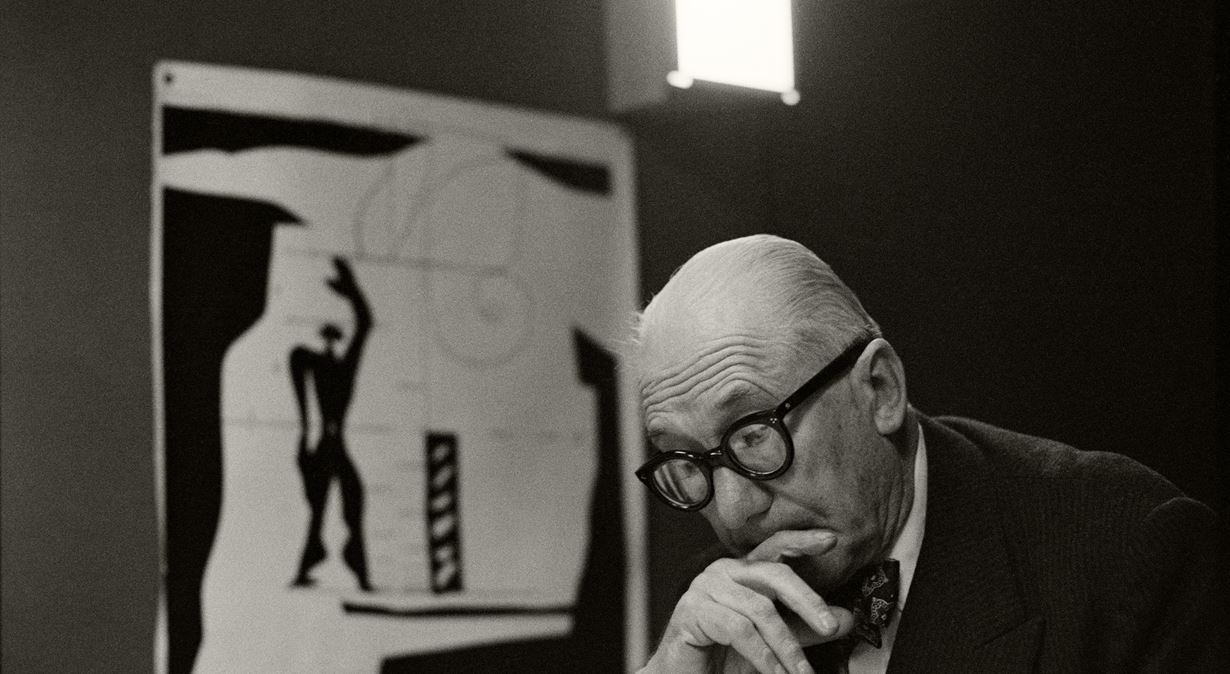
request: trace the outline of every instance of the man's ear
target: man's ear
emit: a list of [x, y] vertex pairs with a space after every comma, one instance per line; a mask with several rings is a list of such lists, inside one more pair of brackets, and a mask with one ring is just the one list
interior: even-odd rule
[[884, 338], [877, 338], [867, 346], [854, 367], [857, 382], [866, 394], [871, 406], [871, 413], [879, 433], [884, 436], [890, 436], [898, 432], [905, 422], [908, 405], [904, 367], [892, 346]]

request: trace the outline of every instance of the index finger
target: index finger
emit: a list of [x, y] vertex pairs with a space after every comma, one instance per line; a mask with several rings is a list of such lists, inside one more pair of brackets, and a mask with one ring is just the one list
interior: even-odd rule
[[762, 561], [779, 562], [786, 558], [825, 554], [836, 545], [836, 535], [831, 531], [824, 529], [811, 529], [809, 530], [787, 530], [777, 531], [759, 544], [744, 558], [750, 561]]
[[[802, 644], [809, 645], [845, 636], [853, 628], [853, 616], [845, 607], [831, 606], [800, 578], [784, 583], [794, 591], [776, 593], [776, 598], [795, 614], [786, 618]], [[784, 530], [776, 532], [756, 546], [744, 559], [751, 561], [780, 562], [785, 559], [807, 556], [817, 556], [829, 552], [836, 544], [835, 532], [823, 529], [805, 530]]]

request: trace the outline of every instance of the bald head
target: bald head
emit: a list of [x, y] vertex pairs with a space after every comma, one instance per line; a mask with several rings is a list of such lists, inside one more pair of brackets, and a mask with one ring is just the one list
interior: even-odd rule
[[879, 329], [856, 298], [825, 262], [799, 243], [771, 235], [755, 235], [718, 243], [701, 251], [680, 267], [644, 310], [636, 324], [631, 361], [638, 376], [679, 358], [684, 358], [695, 343], [738, 334], [762, 343], [771, 368], [810, 364], [834, 357], [842, 348], [861, 337], [879, 336]]

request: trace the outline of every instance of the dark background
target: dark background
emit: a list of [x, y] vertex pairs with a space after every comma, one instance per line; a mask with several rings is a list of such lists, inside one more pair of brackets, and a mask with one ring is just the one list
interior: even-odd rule
[[[605, 40], [601, 2], [532, 2], [129, 2], [0, 0], [0, 180], [2, 537], [2, 664], [5, 671], [151, 671], [159, 572], [153, 450], [149, 278], [151, 71], [164, 58], [298, 71], [618, 121], [635, 137], [643, 293], [647, 297], [697, 248], [733, 236], [767, 230], [800, 240], [815, 248], [854, 287], [906, 361], [912, 401], [925, 412], [962, 414], [1091, 449], [1108, 449], [1136, 457], [1224, 512], [1226, 468], [1219, 438], [1218, 315], [1224, 315], [1217, 255], [1217, 48], [1224, 50], [1214, 2], [883, 0], [795, 2], [800, 105], [790, 107], [712, 87], [682, 92], [662, 108], [614, 117], [605, 112]], [[669, 613], [683, 556], [712, 539], [702, 521], [650, 505], [651, 603], [655, 630]]]

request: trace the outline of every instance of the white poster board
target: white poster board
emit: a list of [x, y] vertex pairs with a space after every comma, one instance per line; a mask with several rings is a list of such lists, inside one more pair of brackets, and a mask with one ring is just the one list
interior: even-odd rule
[[182, 63], [162, 63], [155, 72], [151, 301], [165, 582], [158, 630], [157, 671], [376, 671], [392, 657], [431, 668], [413, 656], [494, 644], [563, 643], [579, 630], [611, 631], [595, 617], [622, 607], [608, 642], [619, 643], [620, 670], [644, 658], [643, 516], [632, 471], [641, 453], [634, 395], [612, 358], [637, 301], [630, 142], [607, 124], [320, 78]]

